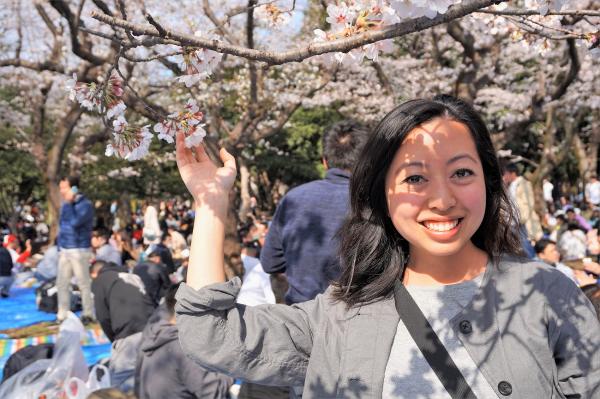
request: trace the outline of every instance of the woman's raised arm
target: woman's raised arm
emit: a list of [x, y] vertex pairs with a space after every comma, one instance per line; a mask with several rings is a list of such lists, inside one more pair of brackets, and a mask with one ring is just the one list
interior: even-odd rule
[[225, 281], [223, 250], [225, 224], [228, 208], [229, 192], [235, 180], [236, 174], [236, 166], [234, 157], [223, 148], [220, 151], [220, 158], [224, 165], [219, 168], [209, 159], [202, 144], [192, 149], [185, 146], [183, 133], [178, 133], [176, 139], [176, 158], [179, 171], [183, 181], [195, 202], [195, 216], [187, 277], [187, 284], [194, 289], [198, 289], [210, 284]]

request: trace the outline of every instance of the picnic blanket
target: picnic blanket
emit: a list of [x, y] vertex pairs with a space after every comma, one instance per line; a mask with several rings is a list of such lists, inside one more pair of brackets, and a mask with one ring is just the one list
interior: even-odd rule
[[[24, 327], [47, 321], [52, 321], [56, 319], [55, 314], [38, 311], [35, 302], [35, 288], [12, 287], [10, 298], [0, 299], [0, 330]], [[98, 325], [94, 325], [86, 330], [87, 335], [81, 342], [83, 351], [88, 365], [96, 364], [99, 360], [110, 356], [111, 344]], [[57, 333], [54, 334], [12, 339], [5, 334], [0, 334], [0, 380], [5, 363], [11, 354], [26, 346], [44, 343], [54, 343], [57, 337]]]

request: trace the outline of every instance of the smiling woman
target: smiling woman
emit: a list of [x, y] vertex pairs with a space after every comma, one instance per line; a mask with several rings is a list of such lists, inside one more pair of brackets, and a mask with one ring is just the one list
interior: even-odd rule
[[382, 120], [371, 135], [352, 174], [350, 185], [351, 213], [340, 231], [342, 275], [325, 293], [310, 301], [294, 305], [264, 305], [248, 307], [235, 303], [241, 286], [238, 277], [224, 284], [223, 261], [223, 238], [228, 196], [235, 177], [235, 161], [223, 150], [224, 167], [216, 168], [201, 147], [194, 153], [178, 138], [178, 165], [183, 179], [198, 204], [196, 214], [204, 223], [195, 224], [187, 283], [178, 289], [177, 320], [182, 347], [189, 355], [207, 367], [259, 384], [298, 387], [304, 398], [495, 398], [600, 397], [600, 326], [592, 307], [580, 290], [560, 272], [544, 264], [531, 262], [519, 256], [518, 220], [503, 186], [498, 160], [485, 124], [471, 106], [453, 97], [440, 96], [430, 100], [413, 100], [399, 106]]

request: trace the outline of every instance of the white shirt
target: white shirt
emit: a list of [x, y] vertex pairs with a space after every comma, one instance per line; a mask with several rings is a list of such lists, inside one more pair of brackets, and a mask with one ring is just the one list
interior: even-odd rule
[[554, 186], [550, 181], [546, 180], [543, 183], [543, 196], [545, 201], [548, 202], [552, 202], [553, 200], [552, 193]]
[[269, 274], [265, 273], [260, 263], [259, 259], [242, 254], [241, 257], [245, 271], [241, 288], [237, 298], [237, 303], [243, 304], [249, 306], [253, 306], [263, 304], [275, 304], [275, 296], [272, 290], [270, 280]]
[[596, 181], [586, 185], [585, 192], [586, 197], [588, 201], [595, 205], [599, 205], [600, 203], [600, 181]]

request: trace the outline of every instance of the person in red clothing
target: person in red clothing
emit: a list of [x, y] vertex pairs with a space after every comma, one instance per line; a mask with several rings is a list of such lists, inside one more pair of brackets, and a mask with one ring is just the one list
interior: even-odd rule
[[24, 264], [29, 257], [30, 257], [32, 253], [32, 249], [31, 240], [28, 239], [25, 244], [25, 250], [23, 251], [20, 250], [20, 246], [19, 239], [14, 234], [9, 234], [4, 237], [3, 246], [7, 249], [11, 256], [14, 265], [20, 264]]

